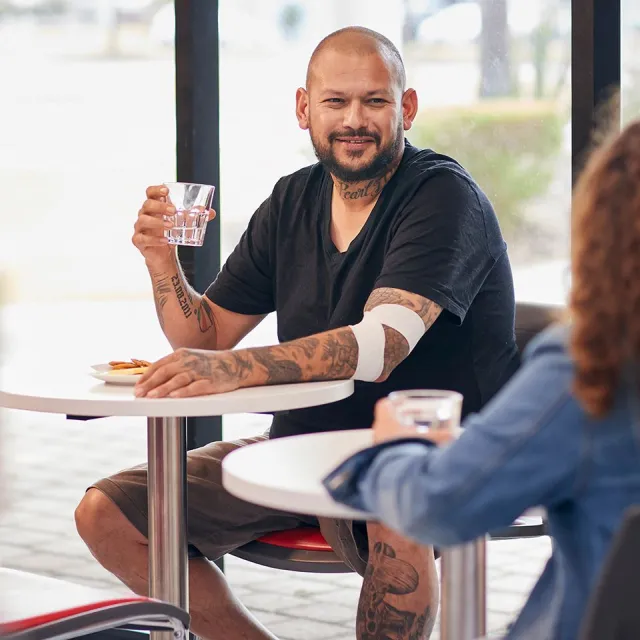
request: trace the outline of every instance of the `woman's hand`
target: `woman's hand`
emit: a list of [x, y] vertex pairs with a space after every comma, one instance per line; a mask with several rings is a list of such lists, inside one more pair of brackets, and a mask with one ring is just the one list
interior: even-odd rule
[[443, 429], [435, 429], [427, 431], [419, 431], [414, 427], [402, 425], [396, 418], [393, 409], [392, 403], [387, 399], [382, 399], [376, 404], [375, 408], [373, 428], [374, 436], [374, 442], [379, 443], [395, 439], [420, 437], [433, 442], [438, 445], [443, 445], [448, 443], [454, 439], [454, 434], [447, 430]]

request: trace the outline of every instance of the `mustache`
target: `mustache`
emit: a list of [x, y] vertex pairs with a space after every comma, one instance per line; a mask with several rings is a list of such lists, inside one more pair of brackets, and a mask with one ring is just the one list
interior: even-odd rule
[[370, 138], [374, 140], [378, 145], [380, 142], [380, 137], [377, 133], [371, 132], [363, 128], [356, 130], [352, 129], [340, 132], [333, 132], [328, 136], [329, 142], [333, 142], [339, 138], [343, 139], [348, 138]]

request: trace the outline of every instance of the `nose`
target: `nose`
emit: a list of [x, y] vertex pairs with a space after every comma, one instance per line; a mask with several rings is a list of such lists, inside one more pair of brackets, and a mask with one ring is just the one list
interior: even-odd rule
[[362, 104], [357, 100], [352, 100], [349, 104], [344, 112], [344, 117], [343, 124], [345, 128], [356, 130], [366, 127], [366, 122], [364, 110]]

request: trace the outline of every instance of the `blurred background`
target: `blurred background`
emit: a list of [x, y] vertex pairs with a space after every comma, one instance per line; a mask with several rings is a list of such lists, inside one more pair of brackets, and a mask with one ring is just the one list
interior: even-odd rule
[[[174, 27], [173, 3], [166, 0], [0, 0], [0, 222], [4, 304], [0, 310], [4, 362], [53, 376], [57, 365], [88, 369], [89, 363], [134, 357], [152, 360], [170, 351], [156, 320], [148, 274], [129, 238], [147, 186], [176, 178]], [[337, 28], [355, 24], [377, 29], [393, 40], [403, 54], [410, 84], [418, 90], [421, 111], [407, 137], [412, 143], [451, 155], [467, 167], [492, 200], [508, 243], [519, 300], [562, 304], [567, 293], [571, 178], [571, 0], [220, 0], [220, 220], [222, 261], [232, 251], [249, 218], [280, 177], [315, 161], [307, 133], [299, 130], [294, 113], [295, 88], [303, 85], [308, 57], [320, 39]], [[100, 586], [117, 584], [89, 555], [74, 531], [72, 512], [88, 483], [146, 458], [144, 419], [107, 419], [78, 424], [60, 416], [7, 411], [4, 416], [5, 486], [9, 503], [0, 521], [0, 563]], [[334, 627], [312, 636], [327, 618], [286, 634], [280, 608], [300, 617], [313, 582], [271, 572], [268, 576], [238, 562], [229, 563], [231, 582], [281, 637], [338, 638]], [[504, 545], [490, 557], [489, 627], [500, 628], [518, 608], [549, 552], [547, 539], [538, 544]], [[635, 0], [622, 0], [622, 103], [625, 122], [640, 114], [640, 4]], [[343, 576], [326, 586], [350, 625], [358, 590], [357, 576]], [[224, 418], [225, 439], [263, 431], [267, 417], [241, 415]], [[269, 317], [244, 344], [273, 343], [276, 338], [274, 317]], [[291, 593], [307, 593], [293, 605]]]
[[[570, 188], [570, 0], [220, 0], [222, 259], [232, 250], [249, 217], [279, 177], [314, 161], [307, 133], [299, 130], [294, 115], [294, 90], [303, 83], [308, 56], [321, 37], [344, 25], [359, 24], [382, 31], [398, 45], [405, 59], [410, 84], [418, 90], [421, 111], [408, 137], [413, 143], [453, 155], [468, 168], [493, 201], [507, 239], [521, 299], [562, 301], [566, 290]], [[147, 274], [128, 238], [146, 186], [175, 176], [173, 5], [165, 0], [0, 0], [0, 80], [3, 92], [0, 144], [0, 222], [5, 240], [0, 264], [6, 271], [8, 305], [86, 300], [133, 300], [151, 302]], [[629, 54], [640, 42], [640, 8], [626, 0], [624, 21], [624, 114], [629, 119], [640, 109], [640, 63]]]
[[[410, 84], [419, 92], [420, 112], [408, 140], [454, 156], [468, 168], [493, 201], [506, 235], [521, 299], [562, 299], [565, 293], [570, 189], [570, 1], [564, 0], [220, 0], [222, 259], [232, 250], [249, 217], [279, 177], [315, 160], [306, 132], [299, 131], [294, 114], [294, 90], [303, 83], [308, 56], [319, 40], [333, 30], [354, 23], [380, 30], [397, 44], [405, 59]], [[148, 277], [136, 250], [129, 243], [133, 223], [147, 186], [175, 177], [173, 5], [165, 0], [0, 0], [0, 80], [3, 92], [0, 144], [0, 221], [5, 241], [0, 261], [7, 272], [8, 305], [86, 300], [150, 300]], [[640, 65], [628, 55], [625, 70], [625, 113], [632, 115], [640, 104]], [[625, 49], [632, 52], [640, 37], [640, 9], [625, 19]]]

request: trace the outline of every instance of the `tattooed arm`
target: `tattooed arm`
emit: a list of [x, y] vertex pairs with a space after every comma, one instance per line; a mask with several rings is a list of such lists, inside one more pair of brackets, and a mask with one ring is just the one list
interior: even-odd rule
[[[258, 371], [257, 384], [277, 384], [302, 381], [342, 379], [350, 378], [355, 372], [358, 361], [358, 345], [352, 330], [348, 326], [276, 346], [249, 349], [244, 352], [238, 352], [239, 357], [245, 356]], [[393, 288], [380, 288], [373, 291], [365, 306], [365, 311], [369, 311], [375, 307], [384, 304], [397, 304], [415, 311], [422, 319], [427, 330], [432, 326], [442, 309], [439, 305], [419, 295]], [[384, 326], [385, 336], [384, 368], [378, 382], [386, 380], [394, 369], [406, 358], [409, 352], [409, 346], [405, 338], [395, 329]]]
[[162, 330], [174, 349], [182, 347], [212, 349], [231, 349], [266, 316], [244, 315], [232, 312], [213, 303], [205, 296], [199, 295], [187, 282], [176, 255], [172, 260], [163, 268], [154, 267], [149, 269], [152, 282], [156, 311]]
[[[365, 306], [365, 311], [370, 311], [375, 307], [384, 304], [396, 304], [406, 307], [415, 312], [421, 317], [427, 331], [435, 322], [443, 309], [438, 304], [420, 295], [394, 288], [378, 288], [372, 292]], [[394, 329], [384, 325], [385, 339], [384, 367], [381, 377], [378, 381], [383, 381], [387, 379], [392, 371], [409, 355], [409, 346], [404, 336]]]
[[[153, 390], [153, 398], [167, 395], [182, 396], [200, 395], [232, 390], [236, 388], [311, 381], [349, 379], [355, 372], [358, 361], [358, 344], [351, 328], [344, 327], [274, 346], [211, 352], [192, 349], [181, 349], [154, 364], [141, 378], [137, 388], [138, 395], [145, 395]], [[440, 306], [422, 296], [397, 289], [381, 288], [373, 291], [364, 310], [369, 310], [381, 304], [400, 304], [418, 313], [428, 330], [441, 312]], [[384, 326], [386, 340], [383, 372], [378, 381], [386, 380], [391, 372], [409, 353], [408, 343], [399, 332]], [[182, 309], [179, 303], [174, 302], [175, 309]]]

